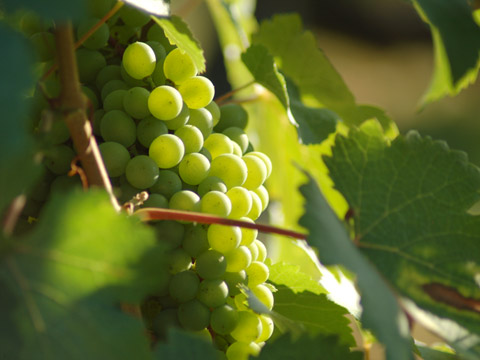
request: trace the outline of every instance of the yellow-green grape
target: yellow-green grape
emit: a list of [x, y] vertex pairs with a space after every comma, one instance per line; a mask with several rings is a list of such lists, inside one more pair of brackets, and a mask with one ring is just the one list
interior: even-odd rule
[[251, 253], [252, 257], [252, 261], [256, 261], [258, 259], [259, 251], [257, 246], [255, 242], [254, 241], [247, 245]]
[[211, 113], [213, 122], [213, 126], [216, 126], [218, 123], [220, 119], [220, 109], [216, 102], [215, 101], [211, 101], [206, 107], [205, 105], [205, 109], [209, 111]]
[[243, 154], [246, 150], [248, 146], [249, 142], [248, 136], [247, 135], [243, 129], [236, 127], [229, 127], [223, 131], [223, 134], [227, 135], [231, 140], [238, 144], [241, 150], [241, 154]]
[[269, 177], [272, 171], [272, 163], [269, 157], [265, 154], [261, 152], [254, 151], [244, 154], [247, 155], [251, 155], [256, 156], [263, 160], [265, 164], [267, 171], [267, 178]]
[[202, 132], [204, 139], [207, 139], [212, 132], [213, 128], [213, 120], [212, 115], [209, 111], [204, 108], [199, 109], [190, 109], [190, 115], [188, 120], [188, 124], [195, 126]]
[[252, 197], [249, 191], [242, 187], [238, 186], [232, 188], [228, 190], [226, 194], [230, 200], [232, 205], [232, 210], [229, 217], [235, 219], [239, 219], [245, 216], [250, 212], [252, 205]]
[[214, 86], [211, 81], [207, 78], [202, 76], [197, 76], [186, 79], [179, 85], [178, 89], [182, 96], [184, 101], [190, 109], [196, 109], [203, 108], [209, 104], [213, 99], [215, 92]]
[[217, 224], [213, 224], [208, 227], [207, 235], [208, 241], [211, 247], [211, 248], [224, 254], [240, 245], [241, 237], [241, 231], [239, 227], [235, 226], [229, 226]]
[[231, 210], [231, 203], [227, 196], [223, 193], [218, 191], [209, 191], [202, 197], [200, 205], [201, 212], [206, 213], [227, 217]]
[[256, 357], [260, 352], [261, 348], [257, 343], [253, 342], [249, 343], [241, 342], [234, 342], [227, 348], [226, 353], [227, 360], [248, 360], [251, 356]]
[[180, 114], [182, 110], [183, 104], [182, 97], [178, 91], [174, 87], [163, 85], [159, 86], [152, 91], [148, 99], [148, 108], [153, 116], [161, 120], [167, 121], [172, 120]]
[[149, 207], [164, 208], [168, 208], [168, 202], [167, 198], [163, 195], [157, 193], [154, 193], [150, 194], [148, 199], [143, 203], [142, 207]]
[[184, 155], [184, 147], [183, 143], [177, 136], [170, 134], [159, 135], [150, 145], [149, 150], [149, 155], [157, 164], [159, 168], [166, 169], [171, 168], [180, 163]]
[[227, 284], [223, 280], [219, 279], [206, 279], [201, 282], [199, 286], [197, 295], [197, 299], [210, 308], [214, 308], [225, 304], [227, 298], [229, 293]]
[[181, 110], [179, 114], [174, 118], [165, 122], [169, 130], [176, 130], [185, 125], [189, 121], [190, 117], [190, 109], [183, 103], [182, 109]]
[[[242, 234], [242, 238], [241, 245], [243, 245], [248, 246], [253, 243], [256, 238], [258, 234], [258, 230], [254, 229], [249, 229], [241, 227]], [[253, 220], [247, 217], [243, 217], [239, 219], [254, 224]]]
[[257, 194], [260, 199], [262, 203], [262, 212], [265, 210], [269, 203], [269, 195], [267, 189], [262, 185], [252, 191], [256, 194]]
[[253, 286], [249, 286], [250, 289], [260, 302], [261, 302], [269, 309], [267, 310], [272, 310], [274, 305], [274, 297], [271, 290], [266, 286], [263, 284], [258, 284], [260, 285]]
[[223, 193], [226, 193], [227, 189], [226, 185], [224, 183], [219, 177], [213, 176], [209, 176], [203, 180], [202, 181], [199, 185], [197, 191], [198, 194], [202, 197], [207, 193], [210, 191], [219, 191]]
[[220, 155], [225, 154], [231, 154], [233, 151], [233, 146], [232, 142], [229, 137], [223, 134], [219, 133], [213, 133], [205, 140], [203, 145], [210, 153], [213, 160]]
[[246, 155], [242, 158], [246, 165], [248, 170], [248, 174], [243, 186], [244, 187], [249, 190], [253, 190], [257, 188], [262, 185], [266, 178], [267, 174], [267, 170], [265, 164], [262, 160], [255, 156], [250, 155]]
[[268, 340], [271, 336], [273, 334], [274, 328], [274, 323], [270, 316], [266, 315], [258, 315], [262, 323], [262, 332], [260, 336], [256, 341], [258, 343], [264, 342]]
[[246, 272], [243, 270], [236, 272], [225, 272], [222, 277], [227, 284], [229, 288], [230, 294], [230, 296], [235, 296], [240, 293], [240, 289], [239, 289], [238, 285], [242, 284], [245, 285], [247, 284]]
[[155, 54], [151, 47], [147, 44], [142, 42], [134, 42], [127, 47], [123, 55], [122, 62], [125, 69], [128, 74], [135, 79], [142, 79], [152, 74], [155, 68], [156, 60]]
[[229, 334], [236, 326], [238, 321], [238, 315], [236, 310], [232, 307], [226, 304], [221, 306], [217, 307], [212, 311], [210, 321], [211, 328], [218, 334], [225, 335]]
[[229, 251], [225, 255], [227, 262], [227, 267], [226, 272], [238, 272], [247, 269], [250, 265], [252, 261], [251, 254], [250, 250], [244, 246], [240, 246], [236, 248]]
[[267, 256], [267, 250], [264, 244], [260, 240], [256, 239], [255, 238], [254, 242], [256, 245], [258, 250], [258, 254], [257, 261], [264, 262]]
[[236, 142], [232, 141], [233, 148], [233, 152], [232, 153], [237, 156], [242, 157], [243, 153], [241, 148], [240, 147]]
[[196, 259], [195, 266], [197, 273], [201, 278], [206, 279], [220, 279], [225, 273], [227, 267], [225, 256], [221, 253], [217, 251], [212, 249], [208, 249], [200, 254]]
[[263, 262], [257, 261], [252, 261], [250, 265], [246, 270], [248, 281], [248, 286], [250, 287], [264, 283], [268, 278], [269, 274], [269, 270], [267, 266]]
[[203, 155], [199, 153], [193, 153], [189, 154], [186, 154], [182, 160], [179, 165], [179, 174], [182, 180], [186, 183], [190, 185], [197, 185], [201, 183], [208, 175], [210, 166], [210, 163], [207, 158]]
[[170, 199], [169, 203], [169, 207], [172, 209], [187, 211], [193, 211], [196, 205], [200, 200], [198, 195], [192, 191], [188, 190], [183, 190], [174, 194]]
[[245, 311], [248, 310], [248, 306], [247, 297], [243, 292], [240, 292], [234, 296], [234, 303], [237, 309], [241, 311]]
[[248, 311], [238, 311], [238, 322], [236, 327], [231, 333], [232, 337], [236, 340], [242, 342], [249, 343], [257, 340], [260, 336], [262, 332], [262, 322], [255, 313]]
[[247, 215], [247, 217], [253, 220], [257, 220], [260, 215], [262, 211], [262, 203], [260, 198], [257, 194], [252, 191], [250, 191], [250, 193], [252, 197], [252, 206], [251, 210]]
[[[222, 179], [226, 185], [228, 190], [229, 189], [236, 186], [241, 186], [245, 181], [247, 177], [247, 168], [244, 161], [240, 158], [232, 154], [222, 154], [213, 159], [211, 163], [210, 172], [210, 176], [216, 176]], [[261, 206], [261, 201], [259, 200]]]
[[197, 73], [197, 69], [191, 57], [187, 53], [180, 49], [176, 48], [169, 52], [166, 57], [163, 66], [164, 73], [166, 78], [170, 80], [176, 84], [180, 84], [189, 78], [194, 77]]
[[186, 154], [199, 152], [203, 146], [204, 141], [202, 132], [196, 127], [192, 125], [184, 125], [176, 130], [174, 134], [180, 138], [183, 142], [185, 147], [185, 152]]

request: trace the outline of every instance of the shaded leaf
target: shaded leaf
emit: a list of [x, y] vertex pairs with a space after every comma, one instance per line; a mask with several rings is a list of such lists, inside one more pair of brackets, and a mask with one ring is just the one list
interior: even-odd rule
[[122, 1], [155, 16], [168, 16], [170, 13], [170, 5], [169, 1], [161, 0], [122, 0]]
[[461, 358], [454, 354], [450, 353], [449, 353], [425, 346], [421, 346], [417, 345], [417, 348], [423, 360], [461, 360], [459, 359]]
[[178, 359], [201, 360], [208, 360], [221, 359], [218, 351], [212, 345], [199, 335], [194, 333], [189, 333], [173, 328], [169, 331], [167, 343], [160, 343], [155, 350], [155, 359]]
[[269, 266], [269, 281], [270, 281], [277, 285], [284, 285], [290, 289], [295, 293], [300, 293], [304, 291], [308, 291], [315, 294], [325, 293], [326, 291], [318, 281], [313, 279], [310, 275], [301, 271], [300, 266], [289, 264], [284, 262], [280, 262], [270, 265]]

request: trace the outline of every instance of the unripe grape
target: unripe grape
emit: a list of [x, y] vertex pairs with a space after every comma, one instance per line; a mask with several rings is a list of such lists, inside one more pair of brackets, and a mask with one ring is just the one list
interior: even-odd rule
[[183, 271], [176, 274], [171, 278], [169, 285], [169, 292], [171, 297], [176, 301], [180, 303], [184, 303], [188, 301], [192, 300], [196, 297], [200, 282], [199, 278], [194, 271], [189, 270]]
[[265, 180], [267, 176], [267, 170], [265, 164], [262, 160], [255, 156], [250, 155], [246, 155], [242, 158], [246, 165], [248, 170], [248, 174], [243, 186], [244, 187], [249, 190], [253, 190], [257, 188], [262, 185]]
[[165, 168], [163, 169], [171, 168], [180, 163], [184, 155], [184, 147], [183, 143], [177, 136], [170, 134], [159, 135], [150, 145], [149, 150], [149, 155], [157, 164], [159, 168]]
[[257, 343], [253, 342], [249, 343], [241, 342], [234, 342], [227, 348], [226, 355], [228, 360], [248, 360], [252, 356], [256, 357], [260, 352], [260, 347]]
[[100, 143], [99, 147], [105, 166], [110, 177], [116, 177], [124, 174], [127, 164], [130, 159], [130, 155], [127, 149], [122, 145], [116, 142], [105, 142], [101, 144]]
[[100, 128], [101, 135], [105, 141], [112, 141], [117, 142], [128, 148], [130, 146], [134, 144], [136, 139], [136, 127], [134, 121], [125, 112], [118, 110], [111, 110], [104, 114], [103, 118], [101, 119]]
[[[182, 243], [185, 232], [185, 226], [177, 221], [169, 220], [164, 220], [162, 221], [158, 221], [155, 225], [155, 231], [157, 235], [157, 239], [161, 242], [165, 244], [172, 249], [178, 248]], [[160, 195], [158, 194], [151, 194], [154, 195]], [[168, 208], [168, 201], [167, 206]]]
[[187, 253], [191, 256], [195, 258], [200, 254], [204, 252], [209, 249], [209, 245], [207, 235], [207, 230], [205, 225], [197, 224], [190, 224], [186, 225], [185, 232], [182, 243], [182, 246]]
[[244, 108], [241, 105], [232, 103], [220, 106], [220, 110], [221, 114], [219, 123], [215, 127], [216, 132], [221, 132], [230, 127], [237, 127], [241, 129], [245, 129], [247, 125], [248, 121], [248, 114]]
[[248, 311], [238, 311], [238, 322], [236, 327], [231, 333], [232, 337], [238, 341], [248, 343], [252, 342], [258, 339], [262, 332], [262, 323], [258, 316], [252, 312]]
[[219, 122], [221, 113], [220, 114], [220, 109], [216, 102], [215, 101], [212, 101], [204, 108], [210, 112], [212, 116], [213, 126], [216, 126], [218, 123]]
[[251, 211], [252, 205], [252, 196], [248, 190], [240, 186], [236, 186], [227, 191], [226, 195], [228, 196], [232, 204], [232, 210], [229, 217], [235, 219], [239, 219], [247, 215]]
[[123, 55], [122, 62], [125, 69], [128, 74], [135, 79], [142, 79], [152, 74], [155, 68], [156, 60], [154, 51], [146, 43], [140, 42], [134, 42], [127, 47]]
[[236, 326], [238, 321], [238, 314], [236, 310], [227, 304], [217, 307], [212, 311], [210, 319], [210, 324], [212, 328], [217, 334], [226, 335], [230, 333]]
[[199, 196], [195, 193], [191, 191], [187, 190], [183, 190], [174, 194], [170, 199], [169, 203], [169, 207], [172, 209], [187, 211], [193, 211], [196, 205], [200, 200]]
[[44, 161], [47, 168], [55, 174], [60, 175], [66, 174], [71, 168], [71, 163], [75, 155], [74, 151], [70, 147], [66, 145], [58, 145], [48, 149], [45, 153], [45, 157]]
[[206, 279], [201, 282], [199, 286], [197, 295], [197, 299], [210, 308], [214, 308], [224, 304], [228, 296], [228, 286], [223, 280], [219, 279]]
[[215, 176], [209, 176], [206, 178], [199, 184], [197, 192], [202, 197], [207, 193], [210, 191], [218, 191], [223, 193], [227, 192], [227, 188], [225, 184], [219, 177]]
[[219, 133], [213, 133], [206, 139], [203, 146], [209, 151], [212, 156], [212, 159], [214, 159], [218, 156], [224, 154], [231, 154], [233, 151], [233, 145], [231, 140], [226, 135]]
[[215, 91], [214, 86], [211, 81], [207, 78], [202, 76], [196, 76], [187, 79], [180, 84], [178, 90], [182, 96], [183, 100], [187, 105], [191, 109], [199, 109], [204, 107], [208, 105], [213, 99]]
[[160, 170], [158, 178], [155, 184], [150, 187], [150, 191], [164, 195], [168, 200], [174, 194], [178, 192], [182, 189], [182, 184], [181, 180], [178, 175], [174, 172], [170, 170]]
[[210, 319], [210, 312], [208, 308], [198, 300], [194, 299], [186, 303], [181, 304], [178, 309], [178, 318], [181, 325], [186, 329], [192, 331], [197, 331], [201, 330], [205, 328], [209, 325]]
[[[97, 50], [107, 45], [107, 43], [109, 36], [109, 28], [107, 24], [103, 23], [100, 27], [83, 42], [83, 46], [93, 50]], [[79, 40], [93, 27], [100, 21], [96, 18], [88, 18], [81, 21], [77, 29], [77, 39]]]
[[258, 343], [264, 342], [268, 340], [271, 336], [273, 334], [274, 328], [274, 323], [270, 316], [264, 315], [259, 315], [259, 317], [262, 323], [262, 332], [260, 336], [256, 341]]
[[125, 173], [127, 179], [130, 184], [135, 187], [139, 189], [144, 189], [148, 188], [153, 185], [156, 181], [158, 177], [159, 173], [159, 169], [155, 162], [149, 157], [145, 155], [139, 155], [129, 160], [126, 166]]
[[183, 103], [181, 94], [174, 88], [170, 86], [163, 85], [155, 88], [150, 94], [148, 101], [148, 108], [153, 116], [161, 120], [165, 120], [166, 121], [171, 120], [178, 116], [182, 112]]
[[231, 203], [228, 197], [224, 193], [217, 191], [210, 191], [203, 196], [201, 200], [201, 212], [225, 217], [229, 215], [232, 207]]
[[163, 67], [166, 78], [172, 81], [176, 84], [179, 84], [188, 79], [196, 75], [197, 71], [196, 67], [191, 57], [187, 53], [180, 49], [176, 48], [169, 52], [166, 57], [164, 63]]
[[227, 267], [226, 272], [238, 272], [247, 269], [250, 265], [252, 261], [251, 254], [250, 250], [244, 246], [240, 246], [236, 248], [229, 251], [225, 255], [227, 262]]
[[152, 116], [148, 116], [140, 121], [137, 125], [137, 138], [140, 143], [147, 148], [150, 147], [151, 144], [158, 136], [163, 135], [168, 133], [168, 129], [164, 122]]
[[221, 278], [224, 274], [227, 266], [225, 256], [221, 253], [217, 251], [213, 250], [207, 250], [199, 255], [196, 260], [195, 267], [198, 274], [201, 278], [208, 279], [217, 279]]
[[181, 248], [177, 248], [169, 252], [168, 263], [168, 269], [171, 274], [175, 274], [179, 272], [185, 271], [190, 269], [192, 265], [191, 258], [185, 251], [185, 250]]
[[267, 266], [262, 262], [258, 261], [252, 261], [252, 262], [248, 268], [246, 268], [246, 271], [248, 279], [248, 286], [250, 287], [264, 283], [268, 278], [269, 274], [269, 270]]
[[126, 112], [131, 116], [136, 119], [142, 119], [150, 115], [150, 112], [148, 106], [148, 100], [150, 93], [147, 89], [140, 87], [133, 87], [128, 90], [125, 95], [123, 99], [123, 105]]
[[164, 208], [168, 208], [168, 199], [164, 196], [160, 194], [155, 193], [151, 193], [153, 194], [150, 194], [148, 199], [143, 203], [142, 207], [149, 207]]
[[123, 99], [127, 91], [122, 89], [118, 89], [111, 92], [106, 96], [103, 102], [103, 107], [106, 112], [113, 110], [117, 110], [124, 111], [123, 103]]
[[190, 153], [199, 152], [203, 145], [204, 141], [202, 132], [196, 127], [192, 125], [183, 125], [175, 131], [175, 135], [181, 139], [184, 144], [185, 148], [185, 152], [186, 154]]
[[209, 243], [211, 248], [224, 254], [234, 249], [240, 245], [241, 237], [241, 231], [239, 227], [235, 226], [230, 226], [217, 224], [213, 224], [209, 226], [207, 234]]
[[197, 185], [209, 175], [210, 164], [207, 158], [201, 154], [197, 153], [193, 153], [189, 154], [186, 154], [182, 160], [179, 165], [179, 172], [180, 176], [184, 182], [190, 185]]
[[213, 120], [212, 116], [210, 112], [204, 108], [199, 109], [190, 109], [190, 116], [188, 122], [189, 125], [195, 126], [202, 132], [204, 139], [208, 138], [212, 132], [213, 126]]
[[222, 179], [226, 185], [228, 189], [237, 186], [241, 186], [245, 181], [247, 177], [247, 168], [244, 161], [237, 156], [230, 154], [222, 154], [212, 160], [210, 170], [210, 176], [216, 176]]

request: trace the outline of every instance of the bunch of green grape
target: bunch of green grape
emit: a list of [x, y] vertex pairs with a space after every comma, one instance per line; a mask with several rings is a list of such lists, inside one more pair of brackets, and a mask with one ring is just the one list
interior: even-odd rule
[[[269, 196], [264, 184], [273, 169], [270, 160], [265, 154], [254, 151], [245, 131], [249, 116], [242, 106], [234, 103], [219, 106], [214, 102], [214, 86], [209, 79], [199, 74], [196, 66], [189, 54], [169, 43], [162, 29], [146, 15], [125, 4], [118, 13], [89, 37], [76, 52], [80, 80], [86, 97], [93, 127], [106, 168], [119, 200], [125, 202], [144, 190], [150, 195], [142, 206], [201, 212], [253, 223], [268, 206]], [[266, 247], [257, 238], [257, 231], [233, 226], [196, 224], [173, 221], [159, 221], [153, 224], [159, 240], [168, 245], [168, 280], [142, 306], [147, 326], [160, 341], [164, 338], [168, 329], [175, 326], [205, 335], [228, 360], [247, 359], [249, 355], [257, 355], [263, 344], [272, 334], [275, 325], [269, 316], [257, 314], [249, 308], [243, 286], [270, 310], [274, 304], [272, 289], [266, 282], [270, 272], [264, 262], [267, 256]], [[48, 120], [49, 129], [42, 129], [43, 118], [35, 125], [47, 138], [44, 161], [48, 175], [39, 186], [47, 187], [62, 178], [65, 183], [74, 153], [65, 125], [60, 117]], [[82, 38], [115, 3], [109, 0], [91, 2], [91, 17], [76, 24], [77, 39]], [[50, 79], [51, 85], [31, 98], [48, 108], [48, 100], [58, 96], [58, 81], [54, 73]], [[51, 32], [42, 32], [40, 44], [52, 44], [50, 55], [54, 53], [54, 42], [50, 43]], [[46, 55], [40, 58], [41, 70], [49, 67], [54, 58]]]

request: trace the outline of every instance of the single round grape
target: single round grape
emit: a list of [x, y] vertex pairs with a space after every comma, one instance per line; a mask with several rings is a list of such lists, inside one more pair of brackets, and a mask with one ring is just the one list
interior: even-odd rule
[[107, 65], [105, 57], [98, 51], [84, 48], [76, 50], [77, 67], [79, 75], [80, 81], [83, 83], [93, 83], [95, 80], [99, 71]]
[[164, 196], [160, 194], [155, 193], [151, 193], [153, 194], [150, 194], [148, 199], [143, 203], [142, 207], [147, 207], [164, 208], [168, 208], [168, 199]]
[[228, 189], [237, 186], [241, 186], [245, 181], [247, 177], [247, 168], [244, 161], [240, 158], [234, 155], [230, 154], [222, 154], [213, 159], [211, 163], [210, 172], [210, 176], [216, 176], [222, 179], [226, 185]]
[[125, 171], [125, 174], [128, 181], [131, 185], [139, 189], [146, 189], [153, 185], [156, 181], [159, 173], [159, 169], [155, 162], [149, 157], [145, 155], [137, 155], [128, 161]]
[[236, 186], [228, 190], [226, 194], [230, 200], [232, 205], [232, 210], [229, 216], [230, 218], [239, 219], [245, 216], [250, 212], [252, 205], [252, 196], [248, 190], [240, 186]]
[[259, 252], [258, 247], [255, 242], [254, 240], [253, 242], [248, 245], [246, 245], [249, 249], [251, 253], [252, 258], [252, 262], [257, 260], [258, 258]]
[[257, 188], [262, 185], [266, 178], [267, 174], [267, 170], [265, 164], [262, 160], [255, 156], [250, 155], [246, 155], [242, 158], [247, 166], [248, 172], [247, 178], [242, 186], [249, 190], [253, 190]]
[[183, 328], [190, 331], [197, 331], [201, 330], [205, 328], [209, 325], [210, 319], [210, 312], [208, 308], [198, 300], [195, 299], [188, 302], [181, 304], [178, 309], [178, 319]]
[[210, 191], [203, 196], [201, 200], [201, 212], [225, 217], [228, 216], [231, 210], [231, 203], [228, 197], [224, 193], [217, 191]]
[[238, 286], [239, 284], [247, 285], [247, 278], [245, 270], [240, 270], [242, 271], [234, 272], [225, 272], [223, 276], [222, 275], [223, 280], [227, 283], [227, 285], [229, 288], [229, 292], [230, 296], [235, 296], [240, 293], [240, 290]]
[[134, 144], [136, 139], [136, 127], [134, 122], [131, 117], [124, 112], [119, 110], [112, 110], [105, 113], [101, 120], [100, 127], [100, 131], [101, 135], [105, 141], [112, 141], [117, 142], [128, 148], [130, 146]]
[[47, 139], [48, 143], [54, 145], [58, 145], [66, 142], [70, 138], [70, 134], [67, 126], [65, 121], [60, 117], [56, 116], [52, 119], [44, 117], [40, 119], [39, 125], [39, 129], [41, 129], [47, 133]]
[[261, 349], [259, 345], [254, 342], [249, 343], [241, 342], [233, 342], [228, 348], [226, 352], [226, 356], [228, 360], [249, 360], [252, 356], [257, 357]]
[[35, 13], [31, 12], [22, 11], [21, 17], [20, 17], [18, 25], [21, 32], [26, 35], [32, 35], [36, 33], [44, 31], [48, 29], [48, 23], [46, 22], [37, 15]]
[[251, 210], [247, 215], [247, 217], [253, 220], [257, 220], [260, 215], [262, 211], [262, 203], [260, 198], [257, 194], [252, 191], [250, 191], [250, 193], [252, 197], [252, 206]]
[[203, 108], [209, 104], [213, 99], [215, 91], [214, 86], [211, 81], [207, 78], [202, 76], [197, 76], [188, 78], [179, 85], [178, 90], [182, 96], [183, 100], [187, 105], [191, 109], [198, 109]]
[[32, 44], [38, 59], [38, 61], [43, 62], [48, 61], [54, 59], [55, 55], [55, 39], [53, 34], [45, 31], [44, 31], [33, 34], [30, 38]]
[[261, 201], [262, 205], [262, 211], [264, 211], [267, 207], [269, 203], [269, 195], [267, 189], [265, 188], [266, 187], [262, 185], [257, 188], [253, 190], [252, 191], [257, 194]]
[[223, 135], [224, 134], [237, 144], [238, 144], [241, 150], [241, 154], [243, 154], [246, 150], [248, 146], [249, 142], [248, 137], [244, 130], [240, 128], [236, 127], [229, 127], [223, 131]]
[[227, 267], [226, 272], [238, 272], [247, 269], [250, 265], [252, 261], [251, 254], [250, 250], [245, 246], [240, 246], [233, 249], [226, 253], [225, 255], [227, 262]]
[[219, 133], [213, 133], [206, 139], [203, 146], [209, 151], [212, 156], [212, 159], [214, 159], [218, 156], [224, 154], [231, 154], [233, 151], [233, 145], [231, 140], [226, 135]]
[[183, 143], [180, 138], [174, 135], [170, 134], [159, 135], [150, 145], [149, 150], [149, 156], [157, 163], [158, 167], [164, 169], [171, 168], [180, 163], [184, 155], [184, 147]]
[[102, 89], [105, 84], [109, 81], [112, 80], [122, 80], [121, 73], [121, 68], [119, 65], [115, 65], [111, 64], [113, 65], [108, 65], [101, 69], [98, 73], [95, 80], [95, 84], [98, 90]]
[[130, 159], [130, 155], [127, 149], [122, 145], [116, 142], [104, 142], [99, 145], [99, 147], [105, 166], [110, 177], [116, 177], [121, 175], [125, 173], [126, 166]]
[[265, 164], [267, 171], [267, 178], [269, 177], [272, 171], [272, 163], [269, 157], [265, 154], [261, 152], [253, 151], [247, 153], [244, 155], [251, 155], [256, 156], [263, 160]]
[[195, 258], [200, 254], [209, 249], [209, 245], [207, 235], [207, 230], [205, 225], [197, 224], [187, 224], [185, 230], [185, 234], [182, 242], [182, 246], [187, 253], [191, 256]]
[[248, 311], [238, 311], [238, 321], [237, 325], [233, 331], [231, 332], [231, 336], [238, 341], [248, 343], [252, 342], [258, 339], [262, 332], [262, 325], [261, 321], [255, 313]]
[[195, 268], [199, 276], [204, 279], [217, 279], [221, 278], [224, 274], [227, 266], [225, 256], [221, 253], [217, 251], [210, 249], [200, 254], [197, 258], [195, 264]]
[[132, 27], [141, 27], [147, 24], [150, 20], [150, 16], [134, 7], [126, 4], [119, 10], [119, 15], [122, 20], [127, 26]]
[[227, 192], [227, 188], [223, 181], [220, 178], [216, 176], [209, 176], [206, 178], [199, 184], [197, 193], [202, 197], [207, 193], [210, 191], [218, 191], [223, 193]]
[[172, 195], [176, 193], [182, 189], [182, 184], [181, 180], [178, 175], [174, 172], [170, 170], [160, 170], [158, 178], [155, 184], [150, 187], [150, 191], [164, 195], [168, 200]]
[[196, 127], [192, 125], [184, 125], [176, 130], [174, 134], [180, 138], [183, 142], [185, 147], [185, 153], [187, 154], [197, 152], [199, 152], [203, 145], [204, 141], [202, 132]]
[[[99, 28], [84, 41], [82, 45], [87, 48], [94, 50], [98, 50], [107, 45], [108, 40], [110, 35], [109, 32], [109, 28], [106, 23], [102, 23]], [[87, 18], [80, 22], [77, 28], [77, 39], [79, 40], [92, 28], [99, 22], [99, 18]]]
[[274, 328], [274, 323], [271, 317], [267, 315], [259, 315], [259, 317], [262, 323], [262, 332], [260, 336], [256, 341], [258, 343], [264, 342], [268, 340], [271, 336], [273, 334]]
[[174, 194], [170, 199], [169, 203], [169, 207], [172, 209], [188, 211], [193, 211], [195, 206], [200, 200], [198, 195], [192, 191], [188, 190], [183, 190]]
[[138, 122], [137, 127], [137, 138], [140, 143], [147, 148], [149, 148], [151, 144], [158, 136], [163, 135], [168, 133], [168, 130], [164, 122], [152, 116], [148, 116]]
[[197, 295], [197, 299], [210, 308], [214, 308], [224, 304], [228, 296], [228, 286], [223, 280], [219, 279], [206, 279], [201, 282], [199, 286]]
[[212, 116], [212, 120], [213, 126], [216, 126], [218, 123], [219, 122], [221, 113], [220, 114], [220, 109], [216, 102], [214, 101], [212, 101], [204, 108], [210, 112]]
[[120, 71], [122, 80], [130, 87], [134, 87], [136, 86], [141, 87], [146, 85], [146, 82], [142, 79], [136, 79], [129, 75], [127, 71], [126, 71], [123, 63], [122, 62]]
[[189, 270], [187, 271], [183, 271], [176, 274], [170, 279], [169, 288], [169, 293], [172, 298], [176, 301], [180, 303], [184, 303], [188, 301], [192, 300], [196, 297], [200, 282], [199, 278], [194, 271]]
[[92, 121], [92, 125], [93, 133], [98, 136], [100, 136], [100, 126], [101, 120], [103, 117], [105, 113], [106, 112], [102, 109], [97, 109], [99, 110], [95, 110]]
[[88, 0], [87, 2], [88, 8], [88, 12], [94, 17], [101, 18], [113, 7], [116, 2], [115, 0]]
[[248, 114], [244, 108], [241, 105], [232, 103], [220, 106], [220, 110], [221, 114], [219, 123], [215, 127], [216, 132], [222, 132], [226, 129], [230, 127], [237, 127], [241, 129], [245, 129], [247, 125], [248, 121]]
[[155, 88], [150, 94], [148, 101], [148, 107], [152, 115], [161, 120], [165, 120], [166, 121], [171, 120], [178, 116], [182, 112], [183, 103], [181, 94], [174, 88], [166, 85], [162, 85]]
[[47, 168], [52, 172], [57, 175], [62, 175], [67, 173], [71, 168], [71, 163], [76, 154], [69, 146], [61, 144], [63, 145], [57, 145], [47, 150], [44, 154], [44, 162]]
[[192, 260], [190, 256], [181, 248], [177, 248], [169, 252], [168, 259], [168, 269], [171, 274], [175, 274], [179, 272], [185, 271], [190, 269], [192, 265]]
[[182, 160], [179, 165], [179, 173], [182, 180], [186, 183], [190, 185], [197, 185], [208, 176], [210, 164], [207, 158], [201, 154], [197, 153], [193, 153], [189, 154], [186, 154]]
[[105, 100], [109, 94], [116, 90], [127, 90], [128, 88], [127, 84], [124, 81], [116, 79], [115, 79], [108, 81], [102, 88], [100, 94], [101, 92], [101, 97], [102, 101], [106, 101]]
[[133, 87], [128, 90], [123, 99], [123, 104], [126, 113], [136, 119], [142, 119], [150, 115], [150, 112], [148, 108], [148, 100], [150, 93], [147, 89], [140, 87]]
[[152, 74], [155, 68], [156, 62], [155, 54], [153, 50], [146, 43], [140, 42], [135, 42], [127, 46], [123, 55], [122, 62], [125, 69], [128, 74], [135, 79], [142, 79]]
[[185, 125], [186, 125], [189, 120], [190, 116], [190, 111], [188, 107], [183, 103], [182, 109], [179, 115], [174, 118], [171, 120], [165, 121], [166, 125], [169, 130], [176, 130]]
[[166, 57], [164, 63], [163, 68], [165, 76], [170, 80], [176, 84], [179, 84], [192, 77], [197, 74], [197, 69], [191, 57], [187, 53], [180, 49], [176, 48], [169, 52]]
[[266, 306], [268, 310], [272, 310], [274, 305], [274, 297], [271, 291], [268, 287], [263, 284], [260, 284], [255, 286], [250, 286], [249, 284], [250, 289], [255, 296], [256, 296], [258, 300]]
[[206, 148], [202, 147], [199, 152], [200, 153], [206, 157], [209, 161], [210, 162], [212, 161], [212, 157], [210, 153]]
[[[177, 248], [182, 244], [185, 233], [185, 226], [177, 221], [169, 220], [165, 220], [159, 221], [155, 224], [155, 231], [157, 235], [157, 239], [163, 244], [167, 244], [169, 248], [173, 249]], [[158, 194], [151, 194], [154, 195], [160, 195]]]
[[188, 124], [195, 126], [202, 132], [204, 139], [207, 139], [212, 132], [213, 126], [213, 120], [212, 116], [210, 112], [204, 108], [199, 109], [190, 109], [190, 114]]
[[268, 278], [269, 274], [269, 270], [267, 266], [263, 262], [257, 261], [252, 261], [250, 265], [246, 270], [247, 275], [248, 279], [248, 286], [250, 287], [264, 283]]
[[213, 224], [209, 226], [207, 234], [209, 243], [212, 249], [216, 250], [224, 254], [232, 250], [240, 245], [241, 239], [241, 231], [239, 227], [235, 226], [229, 226], [217, 224]]
[[210, 324], [212, 328], [217, 334], [226, 335], [230, 333], [236, 326], [238, 321], [238, 315], [236, 310], [227, 304], [217, 307], [212, 311], [210, 320]]
[[95, 110], [99, 108], [99, 103], [98, 98], [96, 92], [89, 87], [82, 84], [81, 88], [83, 95], [85, 95], [87, 103], [87, 106], [89, 110], [91, 109]]
[[264, 244], [260, 240], [256, 239], [255, 238], [254, 242], [256, 245], [258, 250], [258, 254], [257, 261], [264, 262], [267, 256], [267, 250]]
[[156, 63], [157, 67], [160, 63], [163, 67], [163, 63], [165, 59], [167, 54], [165, 48], [160, 42], [151, 40], [146, 42], [152, 49], [154, 51], [156, 58]]
[[[242, 235], [241, 245], [249, 246], [252, 242], [253, 243], [256, 238], [258, 234], [258, 230], [254, 229], [251, 229], [242, 227], [241, 229]], [[253, 220], [247, 217], [243, 217], [239, 219], [254, 224]]]
[[119, 89], [111, 92], [106, 96], [103, 102], [103, 109], [107, 112], [113, 110], [119, 110], [124, 111], [123, 100], [124, 97], [127, 92], [127, 91], [123, 89]]

